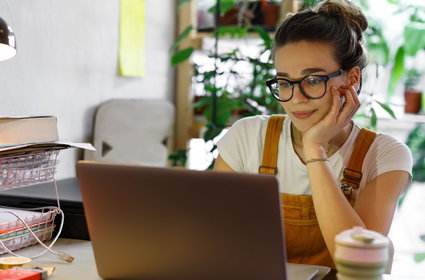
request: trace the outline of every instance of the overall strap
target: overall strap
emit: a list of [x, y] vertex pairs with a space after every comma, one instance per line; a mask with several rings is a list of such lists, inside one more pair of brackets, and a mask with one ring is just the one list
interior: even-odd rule
[[361, 173], [364, 158], [370, 147], [376, 137], [376, 133], [372, 131], [365, 128], [362, 128], [356, 141], [356, 143], [347, 166], [343, 172], [343, 177], [341, 181], [341, 189], [346, 197], [348, 198], [353, 205], [354, 199], [351, 199], [352, 189], [358, 189], [362, 178], [362, 171]]
[[277, 166], [277, 162], [279, 141], [284, 120], [285, 116], [283, 115], [273, 115], [269, 118], [268, 122], [265, 139], [263, 150], [262, 159], [262, 163], [258, 170], [260, 174], [278, 174]]

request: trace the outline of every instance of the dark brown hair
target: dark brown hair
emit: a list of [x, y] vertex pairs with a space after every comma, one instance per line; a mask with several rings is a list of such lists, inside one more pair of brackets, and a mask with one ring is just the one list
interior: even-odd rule
[[364, 48], [364, 40], [362, 32], [366, 30], [368, 23], [366, 18], [360, 8], [346, 0], [325, 0], [308, 9], [302, 11], [295, 14], [289, 14], [277, 30], [274, 40], [274, 50], [288, 43], [302, 41], [312, 41], [328, 43], [334, 47], [334, 54], [337, 61], [340, 65], [342, 69], [347, 70], [355, 66], [359, 66], [362, 71], [367, 64], [366, 52]]

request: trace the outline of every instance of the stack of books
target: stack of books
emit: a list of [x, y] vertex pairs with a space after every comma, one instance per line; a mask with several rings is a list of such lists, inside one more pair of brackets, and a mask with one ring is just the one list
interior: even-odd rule
[[92, 144], [82, 143], [72, 143], [59, 141], [59, 137], [57, 127], [57, 119], [53, 116], [34, 116], [32, 117], [0, 117], [0, 191], [12, 188], [25, 186], [37, 183], [53, 180], [56, 168], [57, 158], [59, 150], [75, 147], [94, 150]]
[[59, 137], [57, 127], [57, 119], [53, 116], [32, 116], [30, 117], [0, 117], [0, 157], [37, 151], [54, 150], [64, 149], [73, 147], [93, 150], [94, 148], [91, 144], [83, 143], [72, 143], [59, 141]]

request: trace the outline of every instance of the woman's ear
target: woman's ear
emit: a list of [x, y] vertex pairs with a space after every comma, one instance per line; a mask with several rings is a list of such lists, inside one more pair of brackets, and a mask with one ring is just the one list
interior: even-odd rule
[[354, 86], [355, 90], [359, 92], [361, 85], [361, 72], [360, 67], [356, 66], [347, 71], [347, 77], [349, 81], [349, 83], [348, 81], [349, 86]]

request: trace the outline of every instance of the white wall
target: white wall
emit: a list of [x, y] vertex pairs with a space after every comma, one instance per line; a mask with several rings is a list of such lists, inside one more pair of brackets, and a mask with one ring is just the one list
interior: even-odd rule
[[[173, 99], [173, 72], [170, 66], [168, 49], [174, 39], [175, 27], [175, 0], [146, 0], [146, 53], [146, 75], [141, 78], [124, 78], [117, 75], [119, 27], [119, 0], [26, 0], [12, 1], [0, 0], [0, 15], [15, 31], [18, 47], [18, 55], [11, 60], [0, 62], [0, 115], [6, 116], [25, 115], [57, 115], [60, 139], [75, 142], [87, 142], [91, 140], [92, 125], [95, 108], [101, 103], [112, 98], [138, 98]], [[75, 161], [82, 157], [82, 152], [75, 149], [60, 151], [57, 179], [66, 178], [75, 176]], [[7, 8], [7, 2], [10, 8], [10, 14]]]

